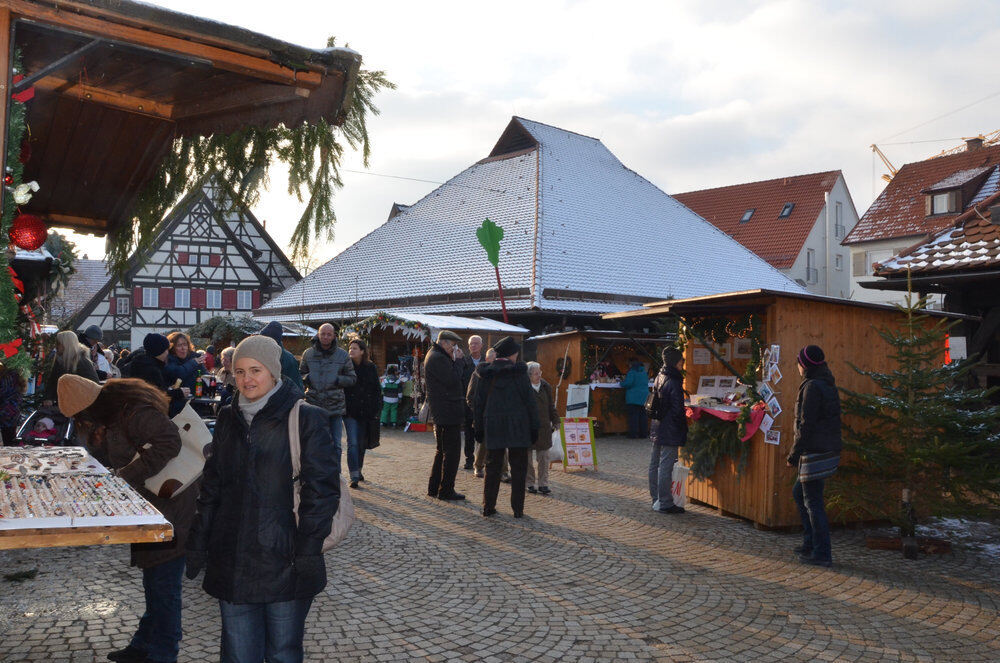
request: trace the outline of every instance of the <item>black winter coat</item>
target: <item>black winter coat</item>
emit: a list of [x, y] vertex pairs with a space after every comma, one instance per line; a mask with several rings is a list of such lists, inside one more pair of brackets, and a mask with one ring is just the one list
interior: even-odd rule
[[478, 384], [475, 391], [475, 404], [473, 408], [474, 426], [477, 432], [481, 431], [481, 437], [487, 449], [520, 448], [531, 447], [539, 435], [540, 421], [535, 395], [528, 377], [526, 364], [522, 362], [513, 363], [503, 358], [488, 364], [482, 364], [477, 368]]
[[[59, 378], [63, 375], [66, 374], [58, 357], [56, 357], [45, 384], [44, 398], [55, 402], [57, 399], [57, 386]], [[86, 350], [81, 347], [79, 350], [79, 356], [76, 368], [72, 373], [81, 377], [86, 378], [94, 382], [98, 382], [98, 376], [95, 367], [88, 357]]]
[[688, 429], [686, 410], [684, 402], [683, 378], [679, 370], [673, 366], [664, 366], [657, 375], [652, 389], [659, 395], [661, 418], [652, 420], [650, 428], [650, 438], [654, 444], [679, 447], [685, 445], [687, 437]]
[[434, 343], [424, 359], [424, 373], [427, 397], [431, 414], [436, 425], [451, 426], [464, 426], [465, 418], [464, 389], [463, 374], [464, 362], [455, 362], [449, 354], [438, 344]]
[[[322, 542], [329, 533], [340, 499], [340, 449], [331, 439], [329, 413], [318, 407], [303, 404], [300, 411], [301, 471], [301, 496], [298, 525], [293, 507], [293, 481], [288, 432], [288, 414], [298, 398], [297, 390], [287, 378], [249, 425], [236, 403], [222, 408], [215, 426], [212, 454], [206, 463], [195, 521], [189, 536], [188, 550], [207, 554], [204, 590], [214, 597], [234, 603], [271, 603], [313, 597], [326, 586], [326, 569], [322, 561]], [[313, 558], [303, 561], [301, 572], [296, 562], [302, 558]]]
[[379, 418], [382, 407], [382, 394], [380, 381], [376, 365], [369, 360], [353, 367], [357, 378], [355, 385], [345, 388], [346, 406], [345, 416], [357, 420], [370, 420]]
[[140, 379], [157, 388], [164, 391], [170, 398], [169, 413], [170, 417], [176, 416], [187, 402], [180, 389], [169, 389], [164, 373], [164, 364], [154, 357], [146, 353], [145, 349], [138, 349], [128, 357], [129, 361], [120, 367], [124, 377], [128, 377]]
[[834, 376], [826, 364], [808, 368], [800, 385], [795, 408], [794, 444], [787, 460], [794, 465], [798, 464], [801, 455], [842, 450], [840, 399]]

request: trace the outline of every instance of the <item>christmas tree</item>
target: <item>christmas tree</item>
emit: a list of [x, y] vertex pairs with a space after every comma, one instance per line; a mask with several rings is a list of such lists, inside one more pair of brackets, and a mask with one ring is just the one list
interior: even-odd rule
[[898, 325], [877, 330], [896, 369], [885, 373], [853, 368], [876, 384], [872, 394], [844, 390], [845, 434], [845, 460], [830, 488], [831, 502], [847, 513], [893, 520], [903, 537], [913, 537], [918, 519], [983, 514], [1000, 505], [1000, 408], [989, 401], [996, 389], [970, 388], [970, 371], [976, 366], [976, 358], [946, 363], [944, 355], [947, 336], [955, 322], [942, 317], [933, 317], [924, 312], [927, 301], [908, 293], [905, 305], [898, 305], [902, 317]]

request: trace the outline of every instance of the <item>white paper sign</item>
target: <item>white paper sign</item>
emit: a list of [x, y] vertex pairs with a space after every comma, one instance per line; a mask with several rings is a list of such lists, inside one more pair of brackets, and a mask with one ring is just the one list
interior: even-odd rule
[[707, 365], [711, 363], [711, 355], [708, 349], [703, 347], [694, 347], [692, 353], [694, 365]]
[[765, 414], [762, 419], [759, 429], [760, 430], [767, 434], [774, 422], [774, 420], [769, 414]]
[[952, 361], [966, 359], [967, 357], [967, 341], [965, 336], [954, 336], [949, 338], [949, 353]]

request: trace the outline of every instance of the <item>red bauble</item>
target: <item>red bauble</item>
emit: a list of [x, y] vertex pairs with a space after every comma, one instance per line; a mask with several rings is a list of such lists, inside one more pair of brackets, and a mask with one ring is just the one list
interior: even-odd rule
[[6, 176], [5, 174], [3, 181], [5, 185], [9, 186], [13, 184], [14, 183], [14, 179], [12, 175], [8, 174]]
[[48, 229], [43, 220], [37, 216], [29, 214], [20, 214], [14, 219], [9, 233], [9, 237], [12, 243], [19, 248], [30, 251], [38, 250], [47, 239]]

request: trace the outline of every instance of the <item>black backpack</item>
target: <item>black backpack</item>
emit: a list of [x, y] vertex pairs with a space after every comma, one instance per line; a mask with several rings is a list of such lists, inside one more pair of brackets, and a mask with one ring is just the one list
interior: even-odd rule
[[658, 375], [644, 405], [645, 411], [649, 418], [658, 420], [662, 418], [663, 414], [662, 407], [662, 402], [659, 393], [660, 381]]

